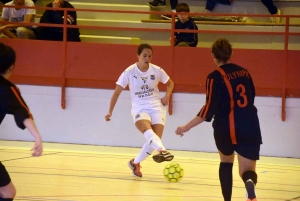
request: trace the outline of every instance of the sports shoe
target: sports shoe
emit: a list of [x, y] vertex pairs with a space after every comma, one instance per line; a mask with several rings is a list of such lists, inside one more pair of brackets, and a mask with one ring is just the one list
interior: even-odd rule
[[280, 23], [281, 17], [280, 19], [281, 11], [278, 9], [276, 14], [272, 15], [274, 16], [278, 16], [276, 17], [270, 17], [272, 23]]
[[246, 188], [246, 201], [257, 201], [256, 195], [255, 192], [255, 185], [251, 179], [247, 180], [245, 184]]
[[[170, 15], [161, 15], [161, 18], [165, 20], [171, 20], [172, 18], [172, 16]], [[175, 19], [178, 19], [177, 15], [176, 17], [175, 15]]]
[[149, 6], [154, 8], [160, 6], [165, 6], [166, 4], [165, 0], [154, 0], [151, 2], [146, 3], [149, 5]]
[[138, 177], [142, 177], [142, 173], [140, 171], [140, 167], [141, 169], [140, 163], [136, 164], [134, 164], [134, 159], [131, 159], [128, 163], [129, 168], [132, 170], [133, 175], [137, 176]]
[[163, 151], [159, 151], [159, 153], [153, 156], [153, 160], [158, 163], [164, 162], [165, 161], [172, 161], [174, 157], [174, 155], [170, 154], [168, 151], [164, 150]]

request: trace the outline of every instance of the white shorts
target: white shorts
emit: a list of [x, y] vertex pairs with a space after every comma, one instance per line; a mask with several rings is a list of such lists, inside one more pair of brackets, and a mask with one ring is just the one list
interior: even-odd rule
[[140, 120], [149, 120], [151, 123], [151, 125], [158, 124], [160, 124], [164, 126], [166, 121], [166, 109], [158, 111], [156, 110], [142, 110], [137, 113], [132, 115], [134, 123], [135, 123]]

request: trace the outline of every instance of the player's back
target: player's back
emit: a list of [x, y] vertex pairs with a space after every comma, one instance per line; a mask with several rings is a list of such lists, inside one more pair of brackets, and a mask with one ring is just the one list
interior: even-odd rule
[[[234, 130], [236, 137], [236, 142], [249, 143], [247, 142], [256, 143], [260, 143], [261, 141], [259, 123], [256, 106], [254, 106], [255, 90], [253, 82], [250, 73], [244, 68], [235, 64], [230, 63], [220, 66], [218, 70], [222, 75], [225, 79], [222, 79], [222, 100], [219, 112], [215, 116], [216, 126], [222, 125], [221, 121], [225, 119], [227, 120], [227, 128], [230, 128], [230, 126], [234, 125]], [[219, 130], [221, 131], [223, 126], [219, 126]]]

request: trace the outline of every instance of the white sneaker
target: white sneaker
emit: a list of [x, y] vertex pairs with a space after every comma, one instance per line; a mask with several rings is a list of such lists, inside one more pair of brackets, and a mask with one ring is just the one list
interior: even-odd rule
[[272, 23], [280, 23], [281, 17], [280, 19], [281, 11], [278, 9], [277, 13], [273, 15], [278, 17], [270, 17]]

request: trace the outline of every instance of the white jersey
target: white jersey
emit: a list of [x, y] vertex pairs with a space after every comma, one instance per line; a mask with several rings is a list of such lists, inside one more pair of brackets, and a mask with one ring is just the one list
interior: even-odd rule
[[129, 86], [132, 102], [132, 113], [136, 113], [143, 109], [159, 109], [165, 106], [162, 105], [158, 87], [159, 82], [168, 83], [169, 77], [163, 69], [153, 64], [149, 64], [149, 69], [145, 72], [140, 71], [136, 64], [133, 64], [126, 69], [121, 75], [116, 83], [125, 89], [127, 85]]
[[[2, 18], [5, 19], [6, 19], [11, 22], [24, 22], [25, 16], [25, 15], [30, 14], [36, 15], [36, 11], [34, 8], [30, 9], [26, 8], [22, 8], [18, 10], [17, 10], [14, 8], [3, 7], [2, 14]], [[29, 6], [33, 7], [35, 6], [33, 1], [29, 0], [25, 0], [24, 6]], [[5, 5], [9, 5], [13, 6], [15, 5], [12, 0], [11, 2], [6, 3]], [[33, 18], [31, 22], [34, 22], [34, 18]]]

